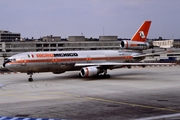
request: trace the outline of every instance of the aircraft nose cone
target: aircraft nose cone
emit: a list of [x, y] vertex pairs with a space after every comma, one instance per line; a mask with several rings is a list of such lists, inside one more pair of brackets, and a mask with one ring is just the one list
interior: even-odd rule
[[6, 60], [3, 64], [3, 67], [7, 67], [6, 65], [9, 61], [10, 63], [10, 60]]
[[11, 65], [10, 65], [6, 62], [4, 62], [2, 66], [5, 68], [3, 69], [10, 70], [12, 69]]

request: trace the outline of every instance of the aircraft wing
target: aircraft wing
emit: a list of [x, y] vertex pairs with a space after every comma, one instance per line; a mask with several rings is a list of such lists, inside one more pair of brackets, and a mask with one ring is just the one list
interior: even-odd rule
[[163, 54], [175, 52], [172, 50], [167, 50], [169, 51], [164, 51], [160, 52], [150, 53], [138, 55], [133, 56], [134, 58], [141, 57], [151, 56], [159, 54]]
[[[160, 65], [176, 65], [176, 63], [145, 63], [141, 62], [133, 63], [134, 62], [130, 63], [131, 62], [127, 63], [123, 63], [111, 62], [105, 62], [103, 63], [76, 63], [75, 66], [102, 66], [100, 67], [107, 66], [145, 66]], [[167, 50], [169, 51], [158, 52], [145, 54], [137, 55], [133, 56], [133, 58], [143, 57], [156, 55], [157, 54], [161, 54], [175, 52], [172, 50]]]
[[160, 65], [175, 65], [175, 63], [120, 63], [110, 62], [106, 62], [104, 63], [76, 63], [75, 66], [145, 66]]

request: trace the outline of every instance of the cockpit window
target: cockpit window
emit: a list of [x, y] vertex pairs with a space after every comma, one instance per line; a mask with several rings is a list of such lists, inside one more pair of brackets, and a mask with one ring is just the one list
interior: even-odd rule
[[10, 62], [15, 62], [17, 60], [14, 58], [10, 59], [7, 59], [3, 64], [4, 68], [6, 64]]
[[17, 59], [12, 59], [13, 62], [17, 61], [15, 60]]
[[7, 61], [15, 62], [16, 61], [15, 57], [14, 59], [8, 59]]

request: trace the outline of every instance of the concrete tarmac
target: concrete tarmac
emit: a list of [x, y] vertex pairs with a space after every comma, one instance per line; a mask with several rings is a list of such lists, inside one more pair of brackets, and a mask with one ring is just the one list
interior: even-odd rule
[[177, 115], [172, 118], [179, 118], [180, 108], [180, 66], [174, 66], [172, 67], [153, 67], [139, 68], [139, 67], [130, 69], [124, 68], [123, 69], [109, 70], [108, 73], [112, 75], [110, 79], [81, 78], [78, 77], [78, 71], [65, 73], [61, 74], [43, 73], [33, 75], [34, 82], [27, 82], [28, 77], [25, 73], [13, 74], [8, 74], [0, 75], [0, 116], [19, 117], [42, 118], [61, 118], [73, 120], [109, 120], [150, 119], [155, 119], [159, 116], [158, 120], [161, 118], [165, 120], [169, 116]]

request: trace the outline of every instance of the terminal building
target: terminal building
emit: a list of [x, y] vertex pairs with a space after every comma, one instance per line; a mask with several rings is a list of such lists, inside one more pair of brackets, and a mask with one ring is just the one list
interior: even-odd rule
[[118, 36], [99, 36], [99, 41], [117, 41], [118, 40]]
[[69, 50], [92, 50], [109, 49], [119, 49], [120, 41], [102, 41], [104, 42], [98, 41], [83, 41], [79, 42], [67, 41], [61, 41], [59, 42], [0, 42], [0, 52], [12, 52], [17, 53], [21, 52], [38, 51], [60, 51], [64, 50], [68, 51]]
[[85, 41], [85, 36], [69, 36], [68, 39], [68, 41], [73, 41], [71, 42], [80, 41]]
[[153, 41], [153, 46], [159, 46], [161, 48], [173, 48], [171, 47], [175, 46], [175, 44], [179, 44], [178, 41], [173, 42], [175, 41], [173, 40], [159, 40], [157, 41]]
[[44, 36], [42, 39], [43, 42], [60, 42], [61, 40], [61, 36], [55, 36], [52, 35], [48, 36]]
[[20, 41], [21, 35], [20, 33], [13, 33], [8, 31], [4, 31], [0, 30], [0, 42], [9, 42], [16, 41]]
[[98, 37], [100, 38], [99, 40], [95, 39], [88, 39], [84, 37], [86, 36], [70, 36], [66, 39], [61, 39], [61, 36], [54, 36], [50, 35], [52, 36], [44, 36], [39, 42], [38, 40], [32, 41], [24, 41], [4, 42], [0, 42], [0, 52], [10, 52], [15, 53], [33, 51], [58, 51], [67, 50], [65, 51], [72, 50], [92, 50], [109, 49], [119, 49], [120, 41], [118, 41], [117, 36], [102, 36]]

